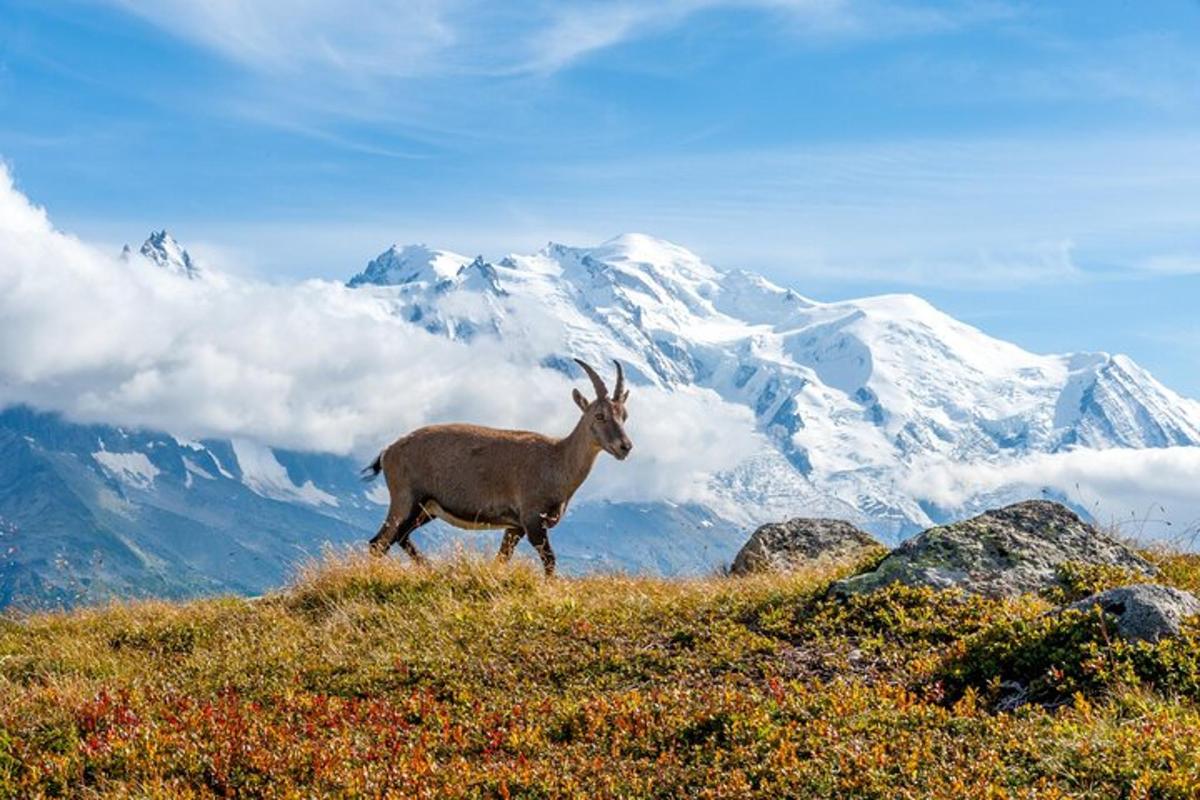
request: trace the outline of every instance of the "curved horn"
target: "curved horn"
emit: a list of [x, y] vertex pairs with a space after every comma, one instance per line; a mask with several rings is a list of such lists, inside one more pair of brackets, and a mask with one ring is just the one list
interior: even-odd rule
[[620, 402], [623, 398], [624, 384], [624, 375], [622, 365], [618, 360], [614, 359], [614, 363], [616, 367], [617, 377], [613, 395], [616, 400]]
[[608, 390], [601, 378], [591, 366], [581, 360], [576, 358], [574, 360], [584, 371], [590, 379], [592, 383], [598, 399], [608, 396]]

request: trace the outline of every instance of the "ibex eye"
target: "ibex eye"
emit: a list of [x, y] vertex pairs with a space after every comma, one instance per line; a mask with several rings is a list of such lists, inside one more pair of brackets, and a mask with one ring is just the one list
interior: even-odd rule
[[604, 419], [604, 415], [600, 413], [595, 414], [595, 419], [598, 421], [603, 421]]

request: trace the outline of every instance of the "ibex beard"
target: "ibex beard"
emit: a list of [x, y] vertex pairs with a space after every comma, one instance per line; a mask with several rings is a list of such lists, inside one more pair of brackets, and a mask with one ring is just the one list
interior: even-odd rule
[[589, 474], [601, 450], [623, 461], [633, 448], [624, 428], [628, 395], [621, 364], [616, 361], [616, 383], [611, 395], [597, 372], [581, 360], [575, 359], [592, 383], [596, 396], [591, 402], [576, 388], [571, 396], [583, 415], [568, 436], [556, 439], [535, 432], [498, 429], [466, 424], [433, 425], [417, 429], [388, 446], [364, 471], [367, 481], [383, 473], [390, 495], [388, 516], [370, 543], [372, 553], [382, 557], [395, 542], [418, 564], [425, 560], [410, 538], [414, 531], [436, 517], [462, 530], [501, 529], [505, 531], [497, 558], [507, 562], [521, 538], [526, 535], [541, 558], [547, 576], [553, 575], [556, 561], [547, 532], [564, 517], [570, 499]]

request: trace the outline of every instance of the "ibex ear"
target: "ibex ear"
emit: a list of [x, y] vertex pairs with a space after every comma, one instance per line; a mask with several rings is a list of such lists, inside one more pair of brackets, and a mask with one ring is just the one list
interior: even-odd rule
[[589, 405], [589, 403], [578, 389], [572, 389], [572, 396], [574, 401], [581, 410], [586, 412]]
[[628, 389], [624, 390], [619, 399], [620, 404], [625, 404], [628, 398], [630, 393]]

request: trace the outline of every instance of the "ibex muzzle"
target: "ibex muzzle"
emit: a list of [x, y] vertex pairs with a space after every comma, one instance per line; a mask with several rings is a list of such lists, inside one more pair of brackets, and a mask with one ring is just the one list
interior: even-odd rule
[[498, 559], [507, 562], [521, 537], [526, 535], [541, 557], [547, 576], [554, 574], [555, 558], [547, 532], [562, 519], [572, 496], [587, 477], [599, 452], [604, 451], [623, 461], [633, 448], [624, 428], [628, 395], [622, 365], [616, 361], [616, 381], [612, 395], [592, 366], [575, 359], [593, 384], [596, 397], [590, 401], [576, 388], [571, 395], [583, 414], [569, 436], [555, 439], [529, 431], [503, 430], [463, 424], [438, 425], [421, 428], [389, 445], [365, 471], [368, 480], [383, 472], [390, 495], [389, 515], [371, 542], [371, 552], [382, 556], [395, 541], [419, 564], [424, 559], [411, 541], [412, 532], [435, 517], [463, 529], [505, 529]]

